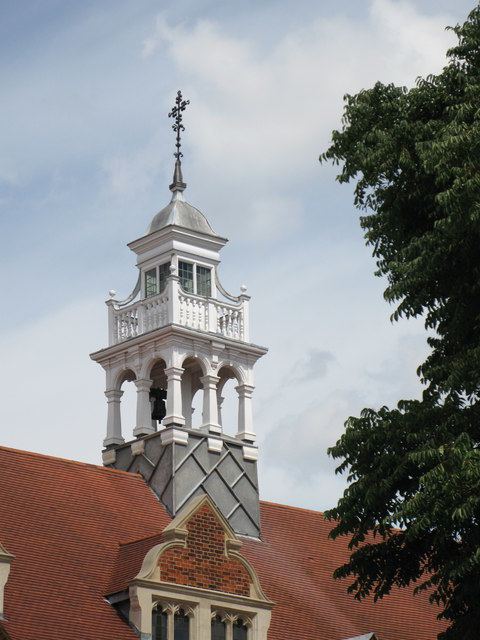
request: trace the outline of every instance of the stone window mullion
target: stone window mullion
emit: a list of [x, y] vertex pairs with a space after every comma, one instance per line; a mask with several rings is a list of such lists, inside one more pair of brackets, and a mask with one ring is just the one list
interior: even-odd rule
[[226, 615], [224, 619], [225, 619], [226, 627], [226, 640], [233, 640], [233, 627], [234, 617], [230, 615]]
[[174, 640], [174, 618], [176, 611], [179, 608], [175, 605], [168, 605], [166, 609], [168, 617], [167, 630], [167, 640]]

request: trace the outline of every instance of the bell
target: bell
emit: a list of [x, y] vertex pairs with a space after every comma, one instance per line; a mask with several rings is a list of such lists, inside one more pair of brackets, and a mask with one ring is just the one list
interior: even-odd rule
[[166, 408], [165, 401], [167, 396], [167, 392], [163, 389], [159, 389], [155, 388], [150, 390], [150, 399], [154, 399], [151, 416], [153, 420], [161, 421], [165, 417], [166, 413]]

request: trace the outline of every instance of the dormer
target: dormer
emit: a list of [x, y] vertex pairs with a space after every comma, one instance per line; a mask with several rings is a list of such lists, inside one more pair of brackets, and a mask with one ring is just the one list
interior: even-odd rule
[[7, 551], [0, 542], [0, 620], [5, 617], [5, 588], [9, 577], [10, 569], [14, 556]]

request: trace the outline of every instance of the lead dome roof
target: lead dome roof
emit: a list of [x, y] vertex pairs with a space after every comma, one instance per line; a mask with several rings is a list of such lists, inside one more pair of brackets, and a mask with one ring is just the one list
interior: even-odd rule
[[152, 233], [168, 226], [174, 225], [197, 232], [209, 235], [217, 236], [207, 220], [203, 213], [180, 197], [178, 192], [175, 192], [173, 197], [170, 203], [154, 216], [148, 229], [147, 233]]

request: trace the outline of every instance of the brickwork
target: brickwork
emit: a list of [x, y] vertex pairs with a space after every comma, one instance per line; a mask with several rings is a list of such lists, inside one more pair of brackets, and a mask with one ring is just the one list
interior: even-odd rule
[[238, 595], [249, 596], [251, 579], [245, 567], [237, 560], [228, 558], [225, 553], [225, 532], [218, 519], [208, 504], [204, 504], [190, 519], [186, 525], [188, 531], [187, 548], [174, 547], [164, 552], [160, 559], [160, 573], [162, 581], [231, 593]]

